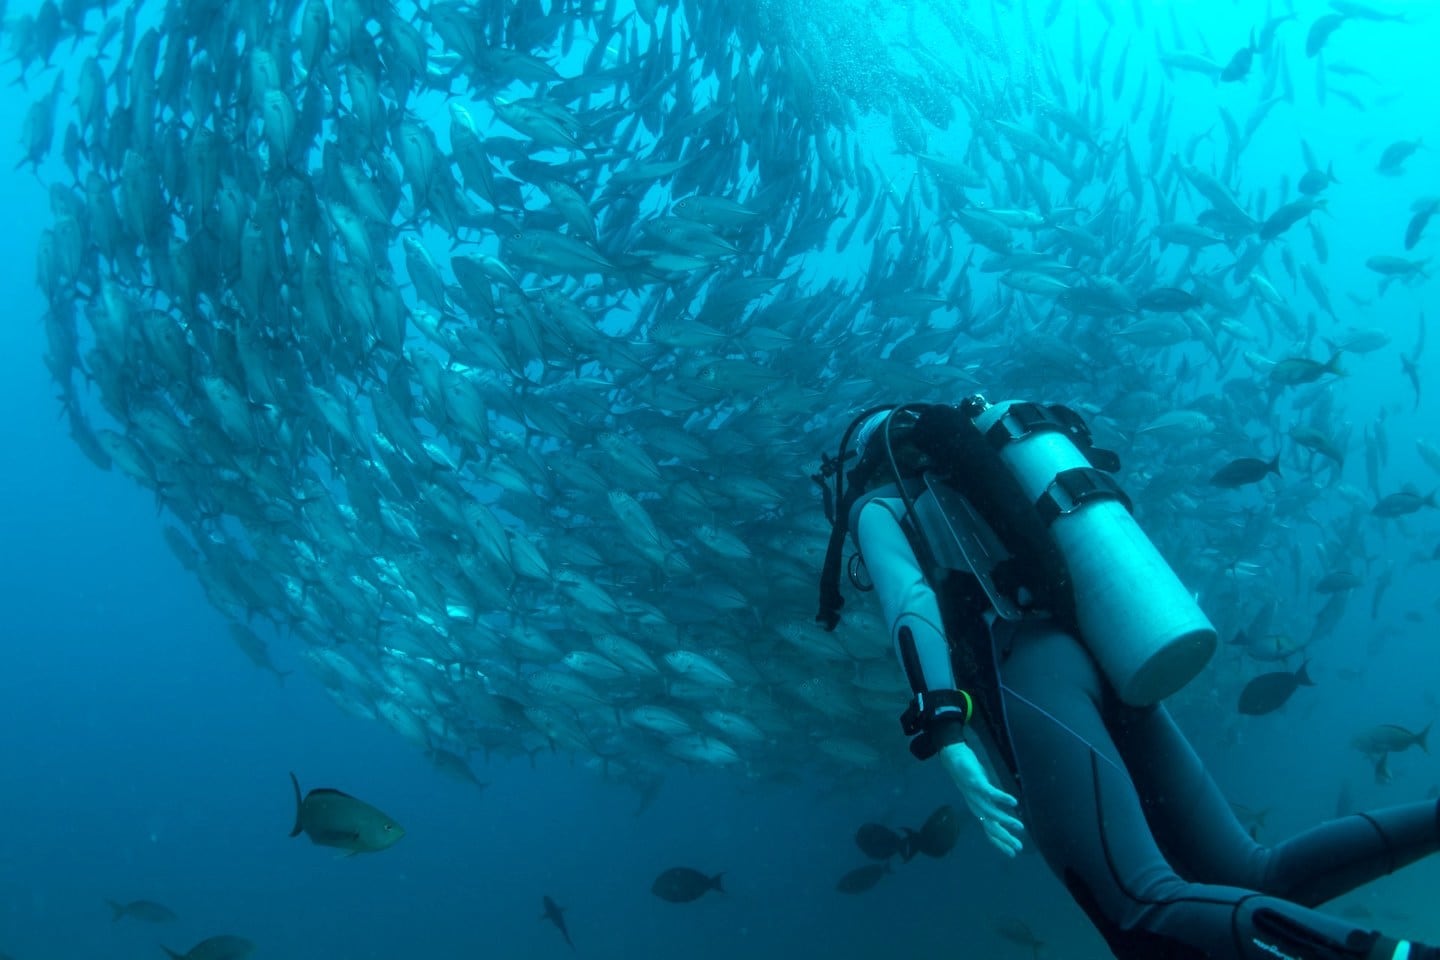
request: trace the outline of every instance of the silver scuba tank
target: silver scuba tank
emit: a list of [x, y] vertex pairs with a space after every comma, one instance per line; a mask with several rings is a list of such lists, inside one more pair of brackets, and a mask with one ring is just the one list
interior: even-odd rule
[[1007, 401], [987, 406], [971, 422], [996, 445], [999, 456], [1046, 519], [1069, 570], [1073, 586], [1075, 612], [1082, 640], [1124, 702], [1135, 706], [1153, 705], [1181, 689], [1201, 671], [1217, 648], [1217, 633], [1198, 604], [1132, 517], [1122, 495], [1109, 482], [1095, 483], [1097, 472], [1064, 429], [1044, 422], [1043, 411], [1032, 404]]

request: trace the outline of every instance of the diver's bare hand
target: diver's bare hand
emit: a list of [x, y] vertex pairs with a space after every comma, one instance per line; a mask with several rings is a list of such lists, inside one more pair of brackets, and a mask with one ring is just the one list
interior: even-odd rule
[[971, 748], [962, 741], [944, 746], [939, 753], [940, 761], [959, 789], [970, 811], [979, 821], [988, 840], [1007, 856], [1013, 857], [1024, 848], [1018, 836], [1023, 830], [1023, 823], [1012, 814], [1018, 807], [1017, 799], [991, 784], [979, 759]]

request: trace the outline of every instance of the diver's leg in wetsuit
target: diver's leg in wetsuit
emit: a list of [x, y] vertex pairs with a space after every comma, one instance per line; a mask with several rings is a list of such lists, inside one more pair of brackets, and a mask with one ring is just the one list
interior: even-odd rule
[[1136, 788], [1102, 719], [1114, 698], [1093, 660], [1076, 639], [1044, 624], [1000, 625], [997, 643], [1009, 647], [1000, 660], [1004, 718], [1020, 774], [1027, 829], [1044, 856], [1121, 960], [1278, 960], [1367, 960], [1391, 956], [1394, 942], [1322, 913], [1239, 886], [1195, 883], [1182, 879], [1165, 859], [1152, 835]]
[[1155, 836], [1177, 870], [1194, 880], [1245, 887], [1308, 906], [1321, 904], [1440, 850], [1440, 811], [1435, 800], [1425, 800], [1331, 820], [1274, 846], [1262, 846], [1246, 833], [1196, 753], [1162, 706], [1143, 710], [1121, 708], [1119, 721], [1107, 725], [1134, 781]]

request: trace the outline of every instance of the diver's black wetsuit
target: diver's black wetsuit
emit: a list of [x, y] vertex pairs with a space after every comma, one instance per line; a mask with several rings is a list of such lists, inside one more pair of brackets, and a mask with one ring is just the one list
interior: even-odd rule
[[[1256, 843], [1244, 830], [1199, 759], [1162, 705], [1138, 710], [1120, 702], [1079, 640], [1044, 624], [1000, 623], [995, 636], [1004, 718], [1020, 784], [1024, 822], [1038, 849], [1122, 960], [1188, 960], [1192, 958], [1333, 960], [1392, 956], [1394, 942], [1312, 908], [1440, 849], [1436, 801], [1422, 801], [1330, 821], [1273, 847]], [[1418, 946], [1410, 956], [1426, 956]]]
[[[1023, 821], [1045, 859], [1122, 960], [1440, 960], [1440, 953], [1419, 944], [1407, 944], [1311, 909], [1380, 876], [1440, 850], [1440, 810], [1434, 800], [1339, 818], [1273, 847], [1258, 844], [1247, 834], [1195, 753], [1162, 706], [1138, 708], [1123, 703], [1079, 639], [1053, 619], [993, 620], [993, 629], [970, 632], [970, 647], [952, 640], [958, 631], [943, 627], [939, 603], [915, 554], [935, 556], [924, 541], [942, 534], [922, 528], [897, 497], [898, 487], [873, 487], [864, 496], [847, 498], [837, 508], [853, 532], [883, 607], [906, 677], [917, 692], [957, 690], [959, 677], [983, 687], [976, 693], [985, 708], [976, 727], [1020, 785]], [[834, 624], [837, 605], [826, 607], [822, 588], [822, 619]], [[953, 627], [954, 605], [947, 605], [943, 620]]]

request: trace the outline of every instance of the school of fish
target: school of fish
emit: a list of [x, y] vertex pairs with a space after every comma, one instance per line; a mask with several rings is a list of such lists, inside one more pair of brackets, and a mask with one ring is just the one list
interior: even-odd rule
[[[853, 601], [835, 634], [815, 625], [816, 581], [828, 531], [813, 476], [856, 411], [879, 402], [1017, 397], [1073, 404], [1121, 457], [1138, 518], [1212, 617], [1253, 659], [1290, 676], [1334, 634], [1358, 586], [1372, 586], [1374, 618], [1395, 571], [1360, 564], [1435, 505], [1434, 480], [1389, 470], [1386, 413], [1420, 406], [1425, 323], [1415, 298], [1430, 280], [1436, 183], [1416, 182], [1413, 208], [1396, 211], [1390, 248], [1360, 252], [1327, 235], [1327, 196], [1368, 175], [1407, 184], [1419, 137], [1372, 149], [1364, 165], [1299, 146], [1283, 176], [1245, 151], [1290, 104], [1356, 110], [1357, 68], [1327, 57], [1350, 34], [1380, 44], [1403, 16], [1352, 2], [1273, 11], [1246, 36], [1218, 37], [1141, 3], [1093, 5], [1116, 30], [1083, 29], [1067, 5], [920, 3], [893, 10], [849, 0], [819, 8], [770, 0], [168, 1], [47, 0], [6, 24], [15, 64], [32, 97], [18, 156], [47, 182], [51, 215], [37, 241], [47, 354], [71, 437], [93, 463], [152, 490], [170, 548], [233, 626], [229, 640], [280, 680], [262, 625], [347, 709], [388, 725], [462, 780], [473, 757], [561, 751], [648, 796], [671, 764], [727, 766], [754, 778], [851, 777], [910, 762], [895, 720], [910, 696], [876, 609]], [[1249, 115], [1208, 106], [1203, 136], [1170, 130], [1225, 84], [1253, 90]], [[1393, 396], [1347, 391], [1346, 367], [1372, 352], [1395, 371]], [[1335, 291], [1325, 264], [1343, 255], [1374, 276], [1374, 286]], [[1276, 709], [1304, 681], [1277, 679], [1244, 700], [1246, 714]], [[1254, 667], [1218, 657], [1228, 709]], [[1440, 449], [1420, 437], [1420, 458], [1440, 472]]]

